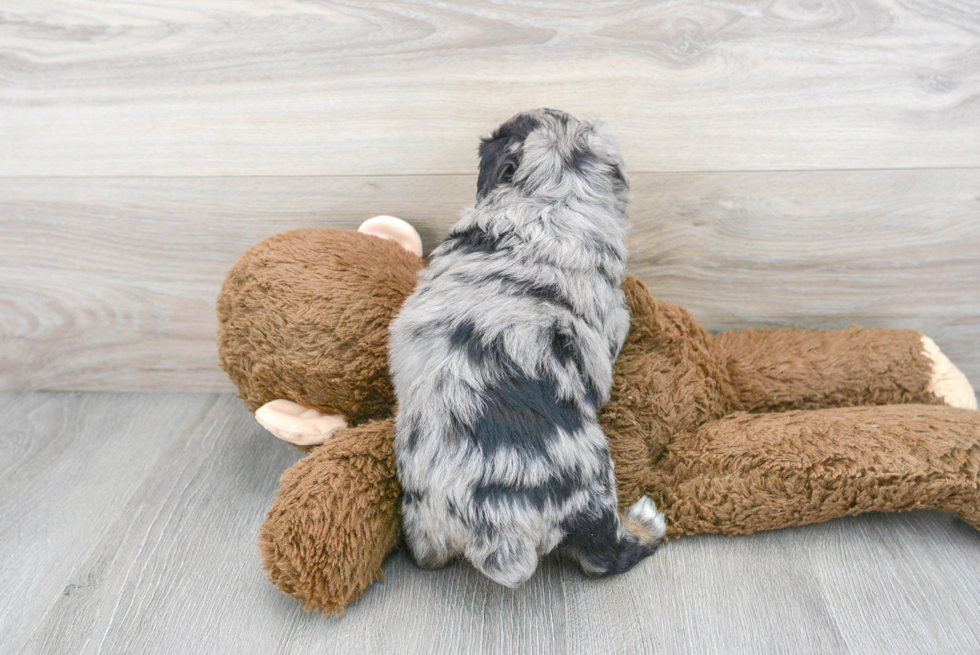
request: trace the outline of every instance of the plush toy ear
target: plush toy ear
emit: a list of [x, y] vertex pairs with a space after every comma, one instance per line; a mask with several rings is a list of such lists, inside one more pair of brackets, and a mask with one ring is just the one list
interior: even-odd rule
[[393, 240], [418, 257], [422, 256], [422, 244], [420, 236], [414, 228], [407, 222], [392, 216], [380, 215], [367, 220], [358, 228], [358, 232]]
[[289, 443], [299, 446], [309, 446], [321, 444], [337, 430], [347, 426], [343, 416], [324, 414], [316, 410], [306, 408], [289, 400], [279, 399], [266, 403], [255, 411], [255, 416], [259, 423], [275, 436]]

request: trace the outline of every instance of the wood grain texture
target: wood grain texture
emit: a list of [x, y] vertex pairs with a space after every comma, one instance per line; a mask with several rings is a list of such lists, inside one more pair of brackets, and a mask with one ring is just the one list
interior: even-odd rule
[[[831, 613], [851, 652], [892, 652], [896, 641], [903, 644], [902, 650], [909, 653], [980, 652], [980, 590], [975, 577], [980, 568], [980, 533], [949, 514], [909, 513], [897, 521], [885, 513], [829, 522], [800, 533], [800, 539]], [[945, 607], [942, 613], [934, 613], [934, 608]]]
[[356, 655], [376, 653], [504, 653], [598, 655], [626, 653], [969, 653], [980, 645], [980, 533], [946, 513], [872, 514], [817, 525], [738, 537], [707, 535], [674, 540], [628, 574], [600, 580], [586, 579], [573, 562], [549, 557], [526, 586], [512, 591], [495, 585], [462, 562], [437, 571], [420, 571], [400, 552], [385, 562], [386, 580], [374, 586], [340, 618], [308, 614], [264, 578], [256, 550], [256, 532], [281, 474], [300, 455], [262, 430], [235, 397], [209, 394], [0, 394], [0, 503], [0, 574], [9, 593], [0, 594], [0, 643], [4, 652], [41, 653], [335, 652]]
[[710, 175], [663, 175], [644, 177], [634, 186], [637, 197], [632, 246], [631, 271], [649, 284], [654, 296], [683, 305], [713, 331], [757, 326], [845, 327], [852, 326], [913, 328], [932, 336], [951, 359], [961, 367], [976, 388], [980, 382], [980, 171], [872, 171]]
[[[173, 433], [189, 422], [214, 400], [200, 395], [150, 396], [146, 395], [36, 394], [2, 394], [0, 402], [0, 586], [4, 590], [0, 608], [0, 651], [15, 654], [35, 630], [47, 609], [60, 598], [83, 595], [99, 587], [105, 575], [112, 569], [114, 553], [103, 549], [91, 555], [89, 548], [104, 538], [114, 522], [131, 520], [127, 508], [132, 492], [158, 463]], [[50, 652], [69, 652], [58, 648]]]
[[[390, 213], [407, 219], [420, 229], [427, 251], [438, 242], [473, 196], [474, 176], [397, 176], [370, 178], [170, 178], [0, 179], [0, 389], [168, 390], [228, 391], [231, 387], [216, 361], [214, 302], [225, 273], [242, 251], [270, 234], [300, 227], [333, 226], [352, 229], [371, 214]], [[656, 297], [686, 306], [711, 330], [769, 325], [843, 327], [853, 324], [915, 328], [927, 332], [979, 388], [980, 382], [980, 170], [771, 173], [639, 174], [632, 176], [634, 228], [630, 236], [631, 270], [647, 282]]]
[[474, 172], [476, 138], [522, 108], [552, 106], [610, 121], [633, 171], [786, 170], [979, 166], [980, 162], [980, 7], [971, 0], [813, 0], [706, 1], [697, 3], [572, 0], [509, 3], [418, 1], [309, 2], [288, 0], [243, 3], [135, 0], [124, 2], [14, 0], [5, 2], [0, 29], [0, 176], [460, 174]]
[[[66, 652], [91, 653], [272, 652], [276, 633], [249, 630], [252, 618], [270, 595], [257, 553], [256, 535], [280, 473], [296, 459], [290, 448], [281, 448], [254, 420], [237, 399], [228, 395], [198, 397], [206, 404], [192, 422], [174, 429], [154, 469], [128, 491], [123, 512], [101, 533], [68, 581], [79, 588], [55, 598], [24, 650], [39, 653]], [[119, 395], [119, 402], [125, 407], [127, 397]]]

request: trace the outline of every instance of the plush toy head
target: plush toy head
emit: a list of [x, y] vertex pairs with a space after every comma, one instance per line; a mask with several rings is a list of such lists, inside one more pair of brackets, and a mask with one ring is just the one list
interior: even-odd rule
[[308, 229], [274, 235], [247, 251], [227, 274], [218, 301], [218, 347], [222, 363], [251, 412], [277, 399], [285, 399], [328, 415], [343, 415], [350, 424], [390, 416], [394, 398], [387, 370], [387, 327], [416, 283], [416, 273], [423, 265], [420, 256], [393, 239], [339, 229]]

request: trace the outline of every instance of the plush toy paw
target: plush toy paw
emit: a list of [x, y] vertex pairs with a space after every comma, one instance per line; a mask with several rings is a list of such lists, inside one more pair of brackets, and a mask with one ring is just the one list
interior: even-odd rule
[[255, 411], [255, 417], [259, 423], [275, 436], [289, 443], [304, 447], [322, 444], [337, 430], [347, 426], [343, 416], [324, 414], [316, 410], [306, 408], [289, 400], [278, 399], [266, 403]]
[[393, 240], [409, 251], [420, 257], [422, 256], [422, 243], [419, 235], [415, 228], [405, 221], [392, 216], [380, 215], [367, 220], [358, 228], [358, 232]]
[[938, 397], [943, 399], [946, 404], [953, 407], [977, 410], [978, 407], [975, 392], [966, 377], [949, 359], [939, 348], [933, 340], [923, 334], [922, 338], [923, 352], [933, 363], [928, 390]]

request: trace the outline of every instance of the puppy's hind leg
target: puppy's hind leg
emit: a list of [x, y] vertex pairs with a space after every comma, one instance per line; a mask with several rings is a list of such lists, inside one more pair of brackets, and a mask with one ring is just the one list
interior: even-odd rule
[[455, 555], [447, 546], [431, 535], [425, 527], [424, 514], [412, 500], [411, 495], [406, 494], [402, 509], [402, 522], [406, 544], [416, 565], [425, 569], [435, 569], [445, 567]]
[[663, 514], [658, 512], [653, 501], [645, 496], [629, 509], [625, 518], [620, 516], [614, 506], [604, 507], [597, 513], [587, 509], [569, 522], [570, 532], [563, 543], [576, 557], [587, 574], [597, 576], [626, 572], [655, 551], [663, 539], [666, 529]]
[[531, 577], [537, 568], [539, 557], [535, 546], [532, 542], [513, 538], [505, 540], [498, 540], [488, 547], [468, 548], [466, 552], [466, 556], [477, 570], [499, 584], [512, 588], [518, 587]]

